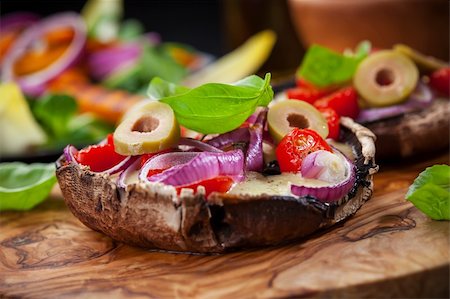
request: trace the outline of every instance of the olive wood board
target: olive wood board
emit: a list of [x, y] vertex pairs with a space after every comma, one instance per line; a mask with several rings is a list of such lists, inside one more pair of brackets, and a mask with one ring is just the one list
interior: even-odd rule
[[381, 165], [381, 171], [375, 175], [375, 194], [353, 217], [343, 223], [291, 244], [269, 248], [247, 250], [220, 255], [194, 255], [143, 250], [118, 243], [82, 225], [67, 209], [57, 187], [48, 200], [29, 212], [5, 212], [0, 215], [0, 297], [55, 298], [223, 298], [343, 297], [348, 298], [379, 297], [449, 297], [450, 239], [450, 221], [432, 221], [404, 199], [408, 187], [419, 173], [428, 166], [439, 163], [448, 164], [449, 155], [445, 154], [430, 159], [391, 165]]

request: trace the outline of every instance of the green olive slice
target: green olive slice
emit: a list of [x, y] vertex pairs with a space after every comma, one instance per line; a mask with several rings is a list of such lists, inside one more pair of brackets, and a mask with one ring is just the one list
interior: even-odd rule
[[116, 129], [114, 133], [114, 143], [116, 152], [123, 155], [139, 155], [147, 153], [154, 153], [171, 147], [177, 144], [180, 137], [180, 129], [172, 109], [168, 104], [156, 101], [150, 101], [145, 104], [140, 103], [139, 109], [135, 109], [131, 108], [132, 113], [128, 113]]

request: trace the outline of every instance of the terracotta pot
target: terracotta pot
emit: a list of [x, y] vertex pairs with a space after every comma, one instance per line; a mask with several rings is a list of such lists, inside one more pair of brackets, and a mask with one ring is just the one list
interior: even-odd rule
[[299, 37], [305, 46], [315, 43], [321, 44], [340, 51], [346, 48], [354, 48], [362, 40], [366, 39], [371, 41], [374, 47], [387, 48], [397, 43], [404, 43], [426, 54], [434, 56], [449, 62], [449, 0], [288, 0], [292, 21]]

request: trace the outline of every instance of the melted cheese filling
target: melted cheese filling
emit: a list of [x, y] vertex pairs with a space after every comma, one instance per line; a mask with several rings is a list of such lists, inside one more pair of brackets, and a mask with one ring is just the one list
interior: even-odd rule
[[[330, 183], [314, 179], [303, 178], [300, 173], [284, 173], [277, 175], [263, 176], [262, 174], [255, 172], [248, 172], [244, 180], [241, 182], [234, 184], [232, 188], [227, 193], [234, 194], [259, 195], [263, 194], [272, 195], [292, 195], [290, 189], [292, 184], [304, 186], [319, 187], [329, 185]], [[336, 147], [344, 153], [348, 157], [353, 160], [354, 156], [353, 149], [349, 145], [341, 143], [333, 142], [332, 145]], [[130, 184], [138, 183], [138, 171], [133, 171], [128, 176], [125, 183]], [[113, 180], [117, 180], [116, 176]]]

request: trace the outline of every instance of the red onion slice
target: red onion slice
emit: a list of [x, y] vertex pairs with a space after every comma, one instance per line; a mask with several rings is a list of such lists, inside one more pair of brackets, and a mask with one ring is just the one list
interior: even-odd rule
[[14, 12], [1, 17], [0, 22], [0, 27], [3, 34], [10, 30], [14, 31], [17, 30], [21, 30], [37, 22], [40, 18], [39, 16], [31, 12]]
[[180, 145], [190, 146], [202, 151], [209, 152], [223, 152], [223, 151], [205, 142], [198, 140], [190, 138], [180, 138], [179, 142], [179, 146]]
[[345, 179], [346, 173], [345, 163], [343, 163], [343, 159], [346, 159], [339, 153], [332, 153], [328, 151], [322, 150], [318, 150], [306, 156], [302, 163], [301, 168], [301, 173], [303, 177], [307, 178], [311, 178], [323, 181], [330, 183], [337, 183]]
[[74, 156], [78, 151], [75, 147], [71, 145], [68, 145], [64, 148], [63, 153], [64, 157], [66, 161], [70, 163], [74, 163], [76, 165], [80, 165]]
[[127, 180], [131, 173], [134, 171], [138, 170], [140, 166], [140, 159], [134, 159], [136, 160], [120, 174], [117, 183], [118, 187], [121, 188], [125, 189], [128, 184], [127, 185]]
[[416, 88], [410, 96], [408, 100], [402, 104], [387, 107], [379, 108], [362, 109], [358, 115], [357, 122], [363, 123], [367, 123], [401, 115], [410, 112], [417, 111], [423, 109], [427, 107], [431, 104], [434, 97], [430, 89], [426, 84], [419, 82]]
[[238, 128], [234, 130], [220, 135], [206, 142], [210, 145], [217, 148], [222, 148], [231, 144], [241, 142], [249, 142], [250, 136], [249, 129], [247, 128]]
[[253, 125], [249, 126], [249, 132], [250, 136], [249, 141], [249, 145], [246, 154], [246, 171], [254, 171], [261, 172], [263, 168], [264, 163], [263, 158], [263, 130], [265, 121], [267, 114], [267, 108], [259, 113]]
[[[144, 165], [139, 174], [139, 179], [143, 181], [159, 182], [174, 186], [179, 186], [186, 185], [223, 175], [230, 176], [236, 181], [243, 180], [244, 156], [241, 150], [236, 150], [227, 152], [219, 153], [204, 152], [198, 153], [189, 152], [179, 153], [179, 164], [169, 163], [175, 156], [167, 156], [175, 153], [162, 154], [151, 159]], [[173, 165], [165, 171], [154, 175], [149, 178], [147, 176], [150, 169], [164, 169], [162, 165]], [[166, 159], [165, 163], [161, 163], [163, 159]]]
[[105, 78], [119, 70], [127, 66], [130, 66], [136, 63], [141, 55], [142, 51], [141, 46], [137, 43], [128, 43], [126, 44], [121, 44], [117, 46], [97, 51], [91, 54], [88, 60], [89, 67], [92, 74], [95, 78], [100, 80]]
[[[45, 88], [46, 83], [56, 77], [75, 63], [82, 53], [86, 40], [86, 27], [81, 17], [75, 13], [61, 13], [47, 18], [24, 31], [6, 54], [2, 68], [2, 81], [16, 80], [27, 95], [38, 96]], [[27, 50], [30, 46], [44, 34], [57, 28], [66, 27], [71, 27], [74, 31], [74, 36], [71, 44], [59, 59], [46, 68], [37, 72], [19, 77], [14, 74], [14, 64]]]
[[[316, 198], [320, 201], [330, 203], [334, 202], [340, 199], [344, 196], [350, 191], [354, 184], [356, 180], [355, 167], [353, 163], [343, 155], [339, 153], [345, 166], [346, 172], [345, 178], [341, 181], [332, 185], [316, 187], [317, 186], [309, 186], [291, 185], [291, 191], [294, 195], [301, 196], [312, 196]], [[320, 172], [312, 166], [310, 167], [305, 167], [305, 173], [309, 173], [312, 175], [316, 172]], [[312, 157], [312, 159], [317, 159], [317, 155], [316, 157]]]

